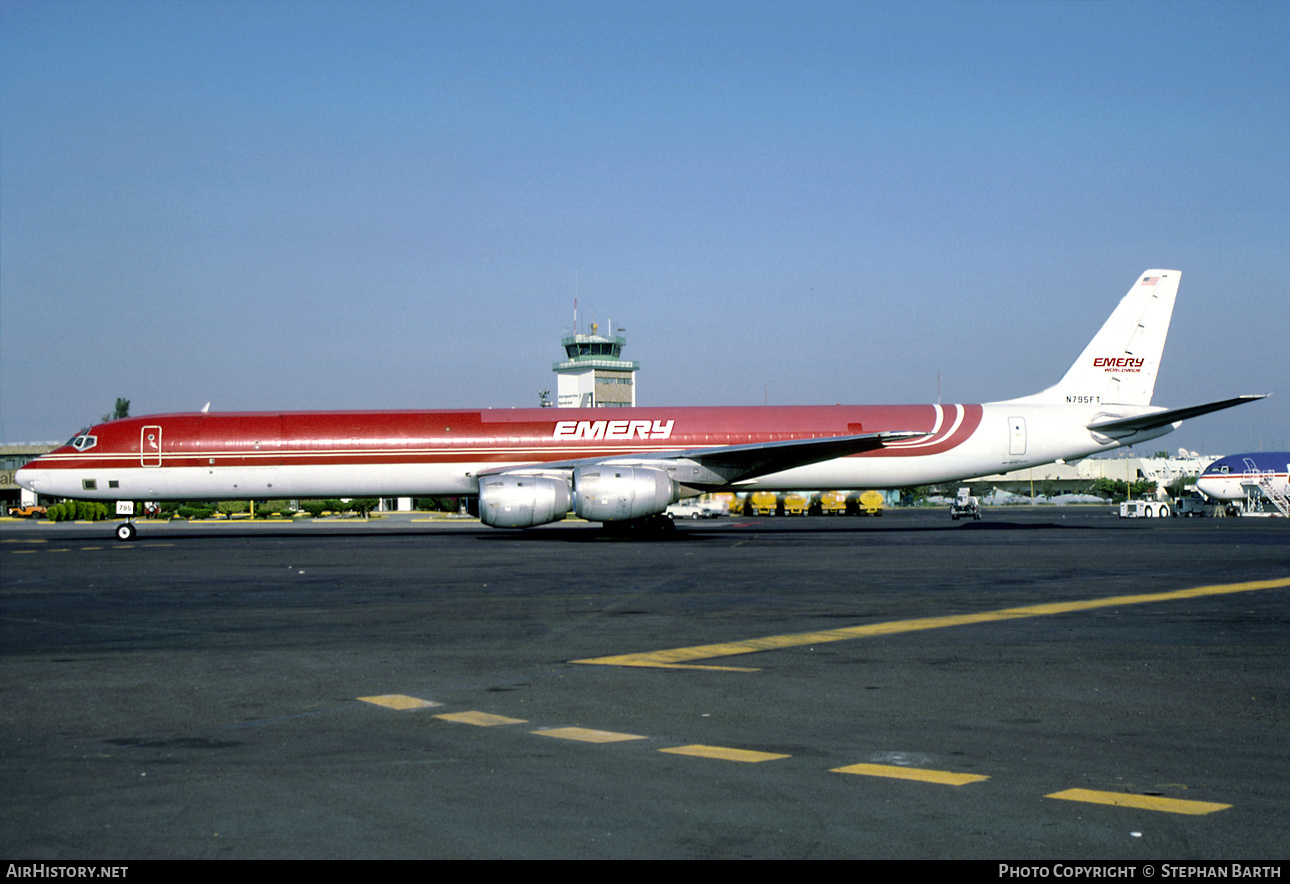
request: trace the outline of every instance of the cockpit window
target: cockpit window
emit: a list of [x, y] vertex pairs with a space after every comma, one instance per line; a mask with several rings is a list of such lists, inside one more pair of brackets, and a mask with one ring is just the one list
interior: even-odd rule
[[92, 435], [83, 434], [79, 434], [67, 443], [79, 451], [85, 451], [97, 445], [97, 437]]

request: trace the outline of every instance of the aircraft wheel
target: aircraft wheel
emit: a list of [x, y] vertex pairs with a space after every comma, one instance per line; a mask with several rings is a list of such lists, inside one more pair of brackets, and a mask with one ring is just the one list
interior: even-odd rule
[[117, 526], [115, 530], [116, 537], [120, 541], [132, 541], [136, 538], [137, 530], [134, 524], [128, 522]]

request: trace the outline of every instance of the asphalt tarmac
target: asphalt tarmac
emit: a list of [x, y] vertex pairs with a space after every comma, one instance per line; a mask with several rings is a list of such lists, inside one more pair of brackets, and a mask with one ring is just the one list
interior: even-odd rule
[[141, 524], [139, 541], [118, 544], [107, 525], [0, 524], [0, 855], [10, 859], [285, 858], [688, 858], [1285, 859], [1290, 829], [1290, 523], [1268, 519], [1119, 521], [1105, 508], [988, 509], [982, 522], [952, 522], [945, 511], [890, 511], [882, 518], [740, 518], [681, 525], [669, 541], [613, 537], [573, 521], [524, 532], [413, 518], [276, 523]]

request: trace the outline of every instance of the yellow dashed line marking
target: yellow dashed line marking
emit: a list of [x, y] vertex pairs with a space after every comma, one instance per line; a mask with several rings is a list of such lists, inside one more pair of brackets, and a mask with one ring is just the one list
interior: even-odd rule
[[1120, 606], [1160, 602], [1289, 587], [1290, 578], [1278, 579], [1199, 587], [1162, 593], [1144, 594], [1026, 606], [972, 614], [923, 618], [812, 632], [774, 636], [731, 642], [632, 654], [575, 660], [574, 663], [642, 667], [711, 669], [733, 671], [757, 671], [743, 668], [694, 665], [695, 661], [862, 638], [891, 635], [940, 628], [1031, 618]]
[[876, 764], [861, 763], [833, 769], [832, 772], [887, 778], [913, 780], [955, 786], [960, 786], [989, 779], [989, 776], [935, 770]]
[[1203, 815], [1230, 808], [1228, 804], [1166, 798], [1162, 797], [1122, 793], [1096, 791], [1076, 788], [1050, 794], [1044, 797], [1063, 800], [1102, 804], [1189, 815]]
[[[133, 544], [129, 543], [115, 544], [110, 547], [102, 546], [85, 546], [77, 548], [78, 551], [102, 551], [106, 549], [125, 550], [139, 548], [145, 548], [149, 549], [176, 546], [172, 543], [155, 543]], [[71, 552], [72, 548], [46, 548], [41, 550], [33, 549], [10, 549], [11, 554], [28, 554], [38, 552], [56, 553]], [[8, 543], [44, 544], [49, 541], [42, 539], [37, 540], [6, 540], [1, 542]]]
[[438, 707], [443, 704], [404, 695], [384, 695], [356, 698], [361, 701], [397, 710], [406, 710]]
[[15, 543], [36, 544], [40, 544], [48, 542], [45, 538], [39, 538], [37, 539], [4, 539], [1, 543]]
[[544, 736], [577, 741], [595, 743], [606, 743], [646, 739], [644, 736], [574, 727], [565, 727], [532, 731], [533, 734]]
[[659, 751], [665, 753], [748, 763], [756, 763], [792, 757], [788, 755], [698, 744], [685, 746], [660, 749]]
[[[1203, 815], [1230, 808], [1227, 804], [1078, 789], [1071, 789], [1044, 796], [1054, 799], [1119, 806], [1191, 815]], [[831, 772], [959, 786], [982, 782], [991, 778], [986, 775], [878, 764], [860, 763], [832, 769]], [[663, 753], [745, 763], [758, 763], [792, 757], [784, 754], [699, 744], [658, 749]], [[534, 735], [598, 744], [649, 739], [648, 736], [576, 727], [531, 730]], [[527, 720], [476, 711], [438, 714], [433, 717], [448, 721], [486, 727], [527, 723]], [[398, 710], [432, 707], [441, 704], [405, 695], [395, 694], [356, 698], [361, 701]]]
[[527, 723], [527, 720], [517, 719], [475, 711], [466, 711], [468, 712], [439, 714], [434, 717], [452, 722], [468, 724], [484, 727]]

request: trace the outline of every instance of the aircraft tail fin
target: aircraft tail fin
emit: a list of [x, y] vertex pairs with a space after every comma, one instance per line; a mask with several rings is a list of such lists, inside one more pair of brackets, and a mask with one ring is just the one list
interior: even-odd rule
[[1100, 404], [1150, 405], [1181, 275], [1177, 270], [1151, 269], [1142, 274], [1105, 323], [1058, 384], [1025, 400], [1039, 402], [1074, 402]]

